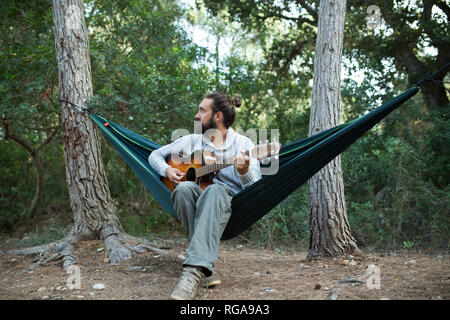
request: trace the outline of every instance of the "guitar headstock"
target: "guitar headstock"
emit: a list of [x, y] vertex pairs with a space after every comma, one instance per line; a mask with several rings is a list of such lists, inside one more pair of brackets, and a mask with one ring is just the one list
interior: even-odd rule
[[274, 157], [276, 160], [278, 157], [279, 153], [281, 149], [281, 144], [277, 141], [273, 140], [275, 141], [269, 142], [271, 143], [267, 142], [263, 144], [258, 144], [255, 148], [251, 150], [251, 156], [257, 159], [257, 160], [261, 160]]

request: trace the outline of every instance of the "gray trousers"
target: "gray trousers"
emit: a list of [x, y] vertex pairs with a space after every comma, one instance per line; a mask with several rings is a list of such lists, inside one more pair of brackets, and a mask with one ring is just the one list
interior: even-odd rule
[[212, 271], [215, 264], [218, 258], [219, 250], [219, 242], [228, 221], [231, 215], [231, 201], [233, 197], [232, 191], [225, 187], [219, 184], [213, 184], [203, 190], [193, 182], [187, 181], [179, 184], [172, 193], [172, 199], [174, 204], [174, 208], [188, 236], [190, 242], [184, 265], [200, 266]]

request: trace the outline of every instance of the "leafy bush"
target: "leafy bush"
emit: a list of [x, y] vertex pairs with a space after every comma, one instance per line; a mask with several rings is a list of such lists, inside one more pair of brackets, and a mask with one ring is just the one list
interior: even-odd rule
[[[436, 136], [442, 137], [444, 132], [448, 132], [448, 128], [442, 131], [431, 131], [424, 125], [418, 133], [420, 138], [411, 139], [409, 135], [402, 134], [401, 130], [395, 136], [381, 135], [373, 132], [357, 141], [343, 156], [344, 177], [345, 181], [349, 221], [354, 234], [360, 245], [372, 245], [393, 248], [401, 247], [404, 242], [420, 247], [441, 248], [448, 248], [450, 219], [449, 190], [448, 184], [440, 188], [448, 175], [447, 164], [442, 163], [439, 167], [431, 165], [437, 157], [439, 161], [450, 158], [448, 152], [443, 149], [428, 153], [424, 151], [430, 148], [429, 141], [436, 141]], [[430, 128], [442, 128], [440, 118], [435, 118]], [[438, 139], [441, 143], [441, 148], [444, 140]], [[403, 125], [401, 129], [406, 130]]]
[[272, 247], [276, 245], [283, 244], [290, 247], [293, 243], [306, 246], [309, 241], [309, 217], [308, 194], [306, 185], [304, 185], [288, 197], [281, 203], [259, 220], [247, 231], [243, 233], [243, 238], [255, 243], [266, 246]]

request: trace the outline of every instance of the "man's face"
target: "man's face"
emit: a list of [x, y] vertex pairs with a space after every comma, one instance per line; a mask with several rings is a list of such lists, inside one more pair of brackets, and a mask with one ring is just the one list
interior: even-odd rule
[[211, 106], [214, 100], [210, 99], [203, 99], [199, 106], [199, 110], [197, 114], [195, 116], [195, 120], [200, 121], [201, 121], [202, 127], [202, 134], [206, 132], [209, 129], [215, 129], [218, 127], [217, 126]]

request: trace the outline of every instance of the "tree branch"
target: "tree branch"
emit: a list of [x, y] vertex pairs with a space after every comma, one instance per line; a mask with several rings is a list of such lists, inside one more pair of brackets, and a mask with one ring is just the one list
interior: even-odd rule
[[23, 128], [25, 128], [29, 130], [43, 131], [47, 131], [51, 130], [60, 129], [60, 126], [56, 127], [40, 128], [36, 127], [32, 127], [24, 125], [23, 124]]
[[5, 131], [4, 137], [6, 141], [9, 138], [15, 141], [24, 147], [33, 157], [44, 147], [48, 144], [59, 131], [61, 127], [54, 127], [50, 129], [54, 129], [53, 130], [46, 140], [37, 147], [24, 138], [20, 136], [15, 133], [11, 133], [8, 121], [5, 119], [3, 119], [3, 124]]
[[259, 20], [263, 20], [263, 21], [268, 19], [274, 17], [284, 20], [296, 22], [299, 27], [304, 23], [307, 23], [313, 26], [317, 26], [317, 20], [313, 20], [299, 16], [300, 17], [290, 17], [286, 16], [281, 13], [273, 12], [269, 12], [271, 13], [266, 14], [263, 16], [257, 16], [256, 18]]
[[314, 9], [303, 0], [298, 0], [298, 1], [302, 6], [313, 18], [316, 26], [317, 26], [318, 17], [318, 13], [317, 10]]
[[22, 137], [10, 132], [9, 127], [9, 123], [8, 125], [7, 121], [3, 121], [3, 122], [5, 129], [5, 139], [6, 141], [9, 137], [10, 138], [15, 141], [21, 145], [33, 156], [37, 153], [37, 148], [34, 146], [27, 140]]
[[300, 17], [298, 18], [297, 19], [297, 25], [300, 27], [303, 23], [307, 23], [313, 26], [316, 26], [317, 28], [317, 20], [312, 20], [305, 18]]
[[431, 23], [431, 16], [433, 4], [428, 2], [429, 1], [424, 1], [423, 6], [423, 11], [420, 20], [421, 20], [423, 29], [432, 41], [435, 35], [432, 29], [429, 24], [430, 21]]
[[50, 135], [51, 136], [48, 136], [46, 140], [37, 148], [37, 152], [38, 152], [50, 142], [56, 134], [57, 133], [60, 131], [60, 128], [58, 127], [54, 129]]

